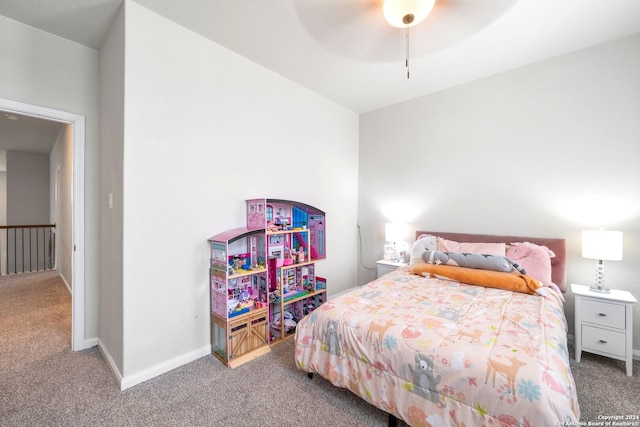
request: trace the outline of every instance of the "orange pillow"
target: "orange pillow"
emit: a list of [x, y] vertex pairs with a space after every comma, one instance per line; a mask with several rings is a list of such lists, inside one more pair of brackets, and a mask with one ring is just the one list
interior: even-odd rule
[[436, 265], [425, 263], [420, 263], [413, 266], [412, 273], [426, 277], [433, 276], [438, 276], [464, 283], [507, 290], [524, 293], [533, 294], [542, 286], [539, 281], [527, 275], [516, 272], [502, 272], [478, 269], [447, 265]]

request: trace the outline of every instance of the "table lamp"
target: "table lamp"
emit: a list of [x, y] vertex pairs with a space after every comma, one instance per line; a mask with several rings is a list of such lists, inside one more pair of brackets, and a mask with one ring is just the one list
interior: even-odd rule
[[582, 231], [582, 257], [592, 259], [596, 259], [599, 261], [596, 273], [596, 285], [590, 287], [590, 291], [602, 293], [610, 293], [610, 290], [604, 286], [604, 260], [622, 260], [623, 247], [622, 232], [618, 231], [612, 231], [599, 230], [595, 231]]
[[401, 223], [385, 223], [385, 240], [392, 243], [393, 247], [392, 251], [389, 255], [389, 260], [394, 262], [403, 261], [404, 263], [404, 259], [400, 259], [398, 252], [398, 243], [402, 244], [404, 237], [406, 225]]

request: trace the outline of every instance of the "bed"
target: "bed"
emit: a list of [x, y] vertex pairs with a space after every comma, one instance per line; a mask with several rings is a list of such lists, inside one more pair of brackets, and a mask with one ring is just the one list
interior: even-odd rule
[[[574, 381], [569, 364], [562, 292], [566, 285], [565, 240], [418, 231], [412, 252], [411, 264], [331, 299], [301, 320], [295, 332], [295, 359], [297, 367], [312, 376], [315, 372], [339, 387], [344, 387], [389, 414], [389, 424], [393, 426], [398, 418], [413, 426], [517, 426], [558, 425], [578, 421], [580, 413]], [[495, 287], [493, 282], [483, 285], [453, 279], [449, 271], [485, 270], [457, 265], [434, 265], [424, 261], [423, 254], [451, 248], [451, 244], [462, 253], [486, 254], [488, 246], [500, 256], [524, 247], [545, 248], [547, 255], [541, 274], [527, 256], [518, 261], [546, 277], [542, 281], [517, 271], [499, 273], [519, 277], [532, 289], [512, 290]]]

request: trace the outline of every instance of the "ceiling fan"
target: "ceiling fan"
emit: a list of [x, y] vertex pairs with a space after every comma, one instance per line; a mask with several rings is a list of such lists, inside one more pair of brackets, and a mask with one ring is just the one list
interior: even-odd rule
[[385, 18], [383, 11], [387, 2], [414, 3], [420, 6], [423, 2], [434, 3], [433, 8], [421, 22], [409, 23], [411, 34], [411, 58], [419, 58], [454, 45], [477, 33], [495, 21], [514, 5], [519, 0], [293, 0], [293, 5], [301, 24], [311, 37], [334, 54], [356, 61], [375, 63], [381, 63], [399, 61], [406, 57], [406, 37], [405, 30], [393, 26]]

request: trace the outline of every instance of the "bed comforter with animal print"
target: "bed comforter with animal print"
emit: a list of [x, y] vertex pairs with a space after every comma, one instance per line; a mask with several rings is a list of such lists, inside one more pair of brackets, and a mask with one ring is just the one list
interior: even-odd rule
[[566, 323], [561, 300], [551, 289], [543, 288], [535, 295], [514, 292], [413, 275], [406, 266], [328, 301], [300, 321], [296, 329], [295, 360], [301, 370], [319, 374], [337, 386], [345, 387], [375, 406], [415, 426], [552, 426], [579, 420], [579, 409], [574, 380], [569, 365], [566, 337]]

